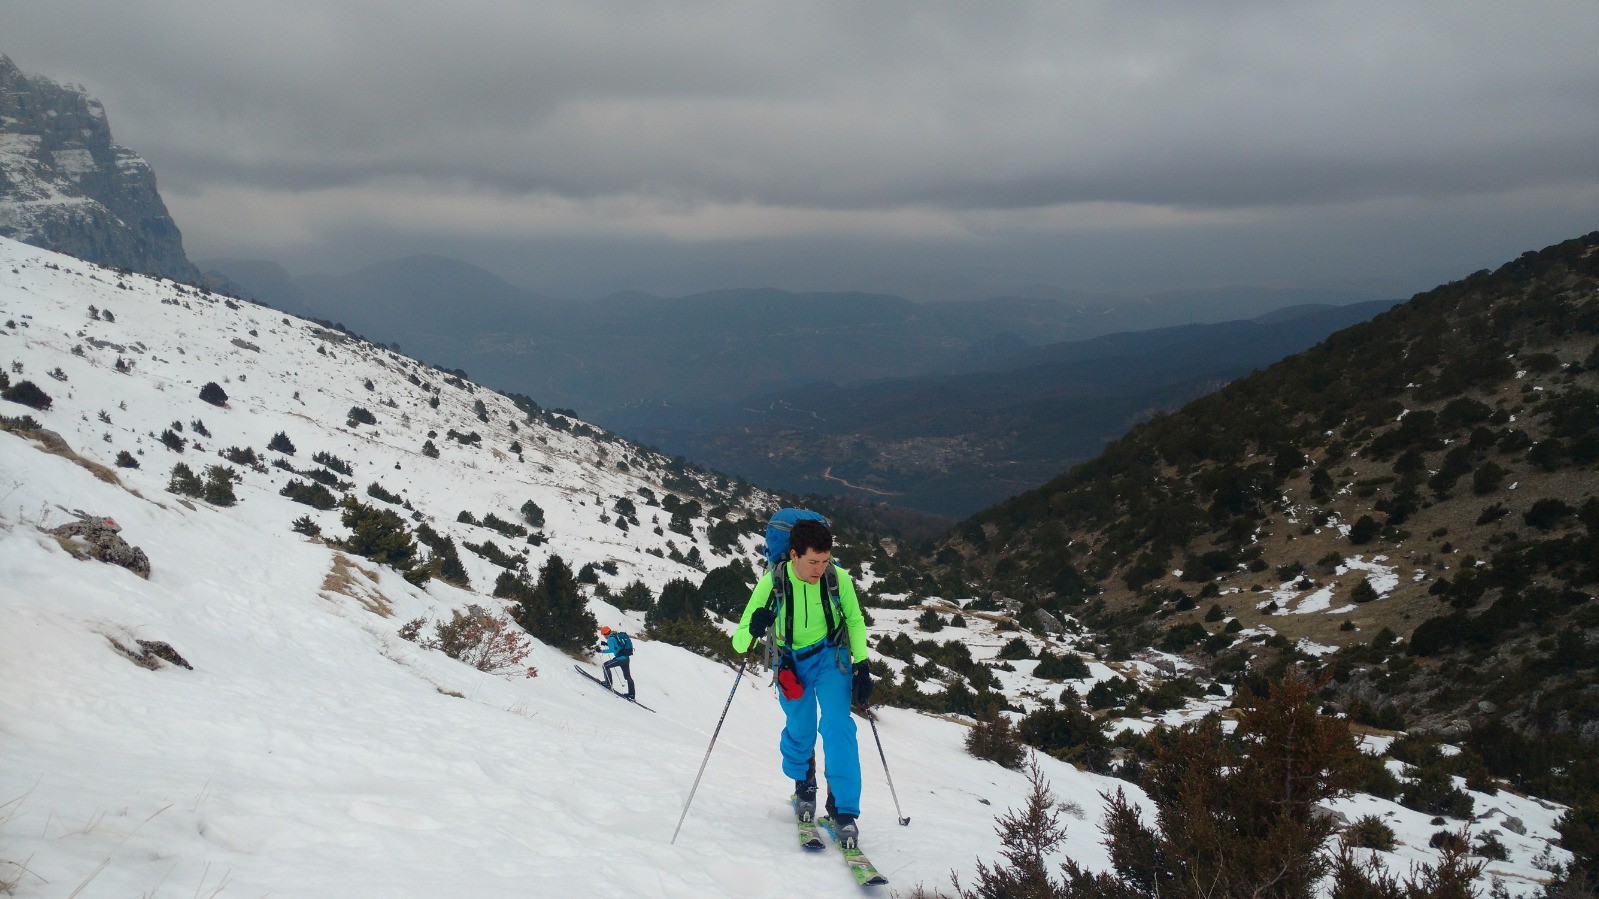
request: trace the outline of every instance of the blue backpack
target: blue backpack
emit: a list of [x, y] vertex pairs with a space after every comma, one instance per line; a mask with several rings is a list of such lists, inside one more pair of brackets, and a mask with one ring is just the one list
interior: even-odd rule
[[627, 633], [618, 631], [611, 635], [616, 638], [617, 646], [616, 657], [630, 657], [632, 653], [633, 649], [631, 638]]
[[[767, 525], [765, 554], [768, 571], [772, 574], [773, 588], [767, 605], [781, 617], [786, 614], [785, 634], [792, 634], [794, 630], [794, 609], [790, 601], [787, 571], [783, 566], [789, 561], [790, 533], [795, 523], [804, 520], [816, 520], [827, 526], [826, 518], [815, 511], [793, 508], [783, 508], [773, 515]], [[833, 637], [842, 632], [844, 623], [835, 564], [827, 567], [824, 580], [826, 590], [831, 602], [823, 604], [828, 634]], [[768, 631], [768, 639], [775, 641], [776, 628]]]
[[790, 531], [795, 523], [802, 520], [816, 520], [827, 526], [826, 518], [817, 512], [794, 508], [784, 508], [775, 513], [768, 522], [765, 537], [766, 546], [765, 551], [767, 570], [774, 570], [780, 562], [787, 559], [789, 553]]

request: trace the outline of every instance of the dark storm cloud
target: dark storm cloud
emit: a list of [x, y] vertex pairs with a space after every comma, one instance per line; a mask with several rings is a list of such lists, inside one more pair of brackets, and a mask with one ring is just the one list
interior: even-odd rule
[[1598, 178], [1599, 17], [1590, 1], [1520, 4], [1459, 2], [1191, 3], [859, 3], [381, 2], [326, 0], [265, 4], [223, 0], [126, 4], [55, 0], [9, 7], [3, 49], [28, 71], [84, 84], [107, 104], [118, 138], [150, 157], [191, 244], [271, 254], [370, 229], [445, 240], [480, 235], [706, 242], [848, 234], [865, 241], [954, 241], [1003, 234], [1043, 235], [1269, 222], [1357, 204], [1423, 202], [1445, 208], [1469, 195], [1592, 195]]

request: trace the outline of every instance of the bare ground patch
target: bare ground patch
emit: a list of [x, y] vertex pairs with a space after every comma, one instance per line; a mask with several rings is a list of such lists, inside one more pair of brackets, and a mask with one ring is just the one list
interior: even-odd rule
[[335, 552], [332, 568], [324, 580], [319, 592], [323, 597], [332, 601], [335, 595], [341, 595], [353, 599], [368, 611], [385, 618], [394, 617], [392, 605], [377, 588], [380, 578], [376, 572], [359, 566], [347, 555]]

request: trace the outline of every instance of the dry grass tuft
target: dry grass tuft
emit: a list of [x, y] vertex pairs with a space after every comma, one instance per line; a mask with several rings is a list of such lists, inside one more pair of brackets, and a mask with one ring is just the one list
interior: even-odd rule
[[7, 430], [35, 443], [44, 452], [64, 458], [88, 471], [101, 481], [119, 487], [125, 487], [113, 469], [77, 454], [58, 433], [47, 429], [27, 429], [5, 428]]
[[[349, 597], [359, 603], [368, 611], [385, 618], [393, 617], [393, 606], [375, 587], [380, 581], [379, 575], [358, 565], [348, 556], [342, 553], [335, 553], [332, 569], [326, 577], [319, 591], [323, 597], [332, 601], [335, 594]], [[370, 585], [356, 578], [357, 573], [363, 575]]]

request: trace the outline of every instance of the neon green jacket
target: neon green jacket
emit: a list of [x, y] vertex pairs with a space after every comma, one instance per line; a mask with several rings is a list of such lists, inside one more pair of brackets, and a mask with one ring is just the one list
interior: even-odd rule
[[[793, 649], [798, 652], [826, 638], [827, 624], [823, 604], [832, 602], [826, 594], [826, 578], [819, 579], [816, 584], [806, 584], [795, 576], [789, 564], [782, 566], [789, 579], [791, 597], [794, 604], [794, 633]], [[858, 663], [866, 660], [868, 652], [867, 630], [852, 580], [844, 569], [835, 567], [845, 627], [847, 631], [852, 662]], [[754, 611], [765, 606], [773, 588], [772, 575], [769, 571], [763, 576], [754, 589], [732, 639], [733, 648], [740, 653], [747, 651], [752, 641], [749, 631], [749, 623]], [[787, 625], [787, 610], [780, 610], [774, 626], [779, 642], [784, 645], [789, 644], [784, 631]]]

